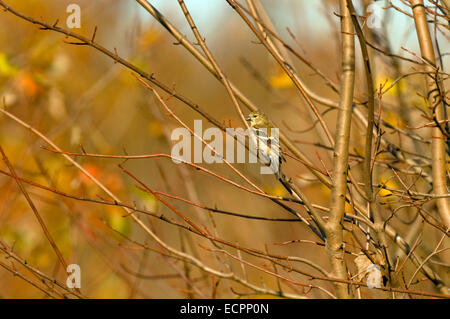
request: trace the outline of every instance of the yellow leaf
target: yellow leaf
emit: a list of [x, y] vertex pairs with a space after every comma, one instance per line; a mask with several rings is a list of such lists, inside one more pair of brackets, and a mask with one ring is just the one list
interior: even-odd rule
[[347, 213], [349, 214], [353, 213], [353, 209], [351, 204], [349, 204], [346, 200], [345, 205], [345, 209], [344, 207], [345, 213]]
[[151, 121], [148, 126], [149, 133], [153, 136], [158, 138], [163, 136], [164, 132], [163, 133], [163, 128], [160, 122], [156, 121]]
[[93, 298], [103, 299], [118, 298], [127, 298], [129, 293], [128, 286], [125, 285], [123, 280], [119, 277], [114, 275], [115, 274], [109, 273], [106, 278], [103, 278], [92, 293]]
[[141, 38], [139, 44], [141, 48], [141, 49], [145, 49], [149, 47], [153, 44], [157, 42], [161, 37], [161, 34], [155, 29], [151, 29], [144, 33]]
[[48, 267], [54, 262], [51, 257], [47, 252], [43, 251], [37, 255], [35, 262], [37, 267], [41, 268], [45, 268]]
[[331, 190], [326, 186], [322, 184], [320, 184], [320, 192], [323, 196], [328, 197], [331, 195]]
[[[387, 89], [389, 90], [384, 94], [387, 96], [396, 96], [400, 90], [401, 91], [403, 89], [401, 84], [400, 81], [395, 83], [393, 86], [394, 79], [387, 77], [383, 76], [385, 77], [380, 77], [375, 81], [376, 85], [375, 89], [378, 91], [381, 85], [381, 89], [383, 93]], [[392, 87], [390, 86], [393, 85]]]
[[271, 77], [270, 82], [271, 86], [272, 86], [275, 88], [286, 88], [293, 87], [294, 85], [292, 81], [289, 77], [285, 72], [280, 72], [279, 74]]
[[10, 76], [8, 77], [15, 76], [19, 71], [19, 69], [15, 66], [10, 63], [7, 56], [4, 53], [0, 52], [0, 73], [5, 75], [6, 76]]
[[384, 121], [394, 127], [403, 128], [406, 126], [400, 116], [397, 113], [389, 111], [384, 113], [383, 118]]
[[132, 187], [129, 192], [132, 196], [133, 199], [137, 200], [137, 202], [141, 205], [142, 205], [147, 209], [151, 211], [156, 212], [158, 207], [158, 199], [153, 195], [141, 190], [136, 187]]
[[107, 220], [109, 225], [115, 230], [122, 234], [127, 235], [129, 234], [131, 229], [130, 220], [126, 217], [123, 216], [123, 211], [114, 207], [110, 206], [108, 210]]
[[282, 196], [280, 197], [286, 196], [286, 191], [284, 187], [280, 185], [274, 187], [266, 186], [268, 185], [264, 186], [264, 191], [269, 194], [275, 196]]
[[[392, 177], [386, 174], [381, 174], [379, 178], [379, 182], [383, 187], [383, 185], [388, 188], [393, 189], [398, 189], [399, 187]], [[390, 196], [394, 193], [388, 189], [382, 188], [379, 191], [379, 196], [383, 197]]]

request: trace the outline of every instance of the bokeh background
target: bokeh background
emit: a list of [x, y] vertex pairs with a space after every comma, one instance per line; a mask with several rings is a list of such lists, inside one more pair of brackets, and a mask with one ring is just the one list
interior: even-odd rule
[[[39, 27], [0, 10], [0, 95], [5, 102], [6, 109], [44, 134], [64, 151], [81, 152], [80, 144], [86, 152], [102, 154], [143, 154], [170, 153], [172, 143], [168, 140], [171, 130], [179, 126], [127, 69], [90, 47], [67, 44], [65, 36]], [[56, 194], [27, 185], [27, 190], [68, 263], [80, 264], [82, 272], [82, 293], [93, 298], [173, 298], [200, 297], [181, 276], [185, 271], [183, 263], [137, 247], [118, 233], [155, 248], [159, 248], [120, 208], [64, 198]], [[131, 62], [197, 103], [222, 122], [231, 127], [243, 127], [224, 87], [151, 16], [135, 2], [130, 0], [77, 1], [73, 0], [16, 0], [6, 2], [18, 11], [35, 18], [65, 26], [67, 5], [75, 2], [81, 6], [81, 28], [73, 31], [90, 37], [97, 26], [96, 42]], [[311, 126], [304, 101], [288, 78], [235, 12], [222, 0], [186, 0], [186, 4], [213, 54], [230, 79], [300, 147], [318, 167], [331, 169], [332, 162], [328, 151], [313, 144], [322, 142], [315, 130], [295, 133]], [[125, 166], [152, 189], [186, 198], [193, 195], [203, 205], [256, 216], [287, 218], [292, 217], [269, 200], [247, 193], [203, 173], [175, 164], [166, 158], [128, 160]], [[315, 65], [335, 83], [339, 83], [339, 24], [337, 1], [262, 0], [280, 36]], [[179, 201], [168, 199], [172, 205], [196, 222], [205, 225], [219, 237], [231, 242], [276, 254], [306, 257], [329, 270], [327, 255], [309, 229], [300, 223], [257, 221], [210, 213]], [[44, 141], [4, 115], [0, 115], [0, 143], [19, 176], [73, 195], [95, 198], [107, 198], [102, 191], [59, 154], [42, 149]], [[0, 238], [30, 264], [63, 282], [66, 276], [34, 215], [13, 179], [0, 175]], [[123, 200], [183, 222], [153, 196], [136, 188], [136, 183], [120, 170], [118, 159], [77, 157], [76, 161], [101, 181]], [[160, 220], [142, 215], [141, 219], [169, 244], [197, 256], [206, 263], [223, 270], [228, 263], [240, 274], [240, 263], [202, 248], [212, 246], [209, 241], [189, 234]], [[417, 93], [425, 94], [422, 77], [412, 75], [384, 95], [383, 120], [395, 126], [406, 127], [396, 102], [396, 90], [402, 90], [415, 124], [420, 123], [424, 101]], [[412, 19], [392, 9], [385, 16], [385, 36], [395, 54], [415, 58], [400, 47], [419, 53]], [[329, 205], [329, 189], [309, 180], [313, 177], [301, 163], [289, 158], [284, 170], [315, 204]], [[6, 271], [0, 269], [0, 298], [43, 298], [45, 294]], [[176, 1], [151, 1], [191, 42], [195, 39]], [[260, 176], [256, 165], [235, 164], [269, 194], [287, 196], [284, 188], [271, 176]], [[295, 64], [306, 84], [317, 93], [335, 100], [339, 99], [312, 70], [296, 60]], [[375, 59], [376, 84], [392, 83], [395, 74], [389, 61], [381, 55]], [[189, 278], [206, 298], [213, 297], [210, 277], [189, 265]], [[173, 98], [166, 102], [190, 127], [201, 116]], [[277, 279], [248, 267], [248, 281], [276, 290]], [[216, 297], [236, 297], [232, 290], [246, 292], [245, 287], [223, 280], [217, 286]], [[362, 154], [364, 127], [353, 124], [351, 154]], [[355, 95], [363, 99], [365, 95], [360, 51], [357, 45], [357, 84]], [[201, 164], [227, 178], [242, 183], [239, 177], [223, 164]], [[323, 116], [334, 132], [337, 112], [332, 109]], [[402, 137], [388, 129], [385, 137], [396, 143], [402, 143]], [[441, 237], [425, 233], [424, 239], [432, 248]], [[449, 51], [448, 38], [439, 33], [442, 53]], [[380, 173], [380, 180], [387, 180], [392, 173], [388, 168]], [[401, 70], [412, 71], [412, 65], [400, 62]], [[324, 298], [325, 294], [316, 290], [310, 296]], [[408, 227], [393, 219], [392, 224], [402, 229]], [[292, 278], [309, 282], [301, 275], [292, 273]], [[305, 240], [301, 243], [276, 245], [293, 240]], [[285, 286], [286, 291], [298, 292], [300, 288]], [[357, 177], [359, 162], [351, 162]], [[423, 156], [430, 157], [429, 149], [425, 146]], [[403, 218], [410, 218], [409, 212], [401, 212]], [[11, 262], [0, 253], [0, 261]], [[250, 256], [244, 256], [248, 261], [259, 262]], [[383, 214], [387, 216], [390, 208], [388, 203]], [[203, 119], [204, 129], [212, 125]], [[389, 181], [391, 187], [399, 187], [395, 181]], [[300, 265], [307, 271], [315, 272], [306, 265]], [[286, 28], [290, 29], [297, 39], [291, 37]], [[357, 0], [357, 10], [363, 10]], [[327, 109], [319, 104], [321, 112]], [[330, 290], [331, 284], [323, 283]]]

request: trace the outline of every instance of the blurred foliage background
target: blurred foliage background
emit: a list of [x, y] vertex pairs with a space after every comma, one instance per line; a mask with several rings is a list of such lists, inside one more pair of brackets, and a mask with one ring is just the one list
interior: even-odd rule
[[[0, 15], [0, 96], [5, 99], [6, 109], [44, 134], [64, 151], [82, 152], [105, 154], [137, 154], [170, 153], [171, 143], [166, 137], [178, 125], [127, 69], [90, 47], [69, 44], [63, 35], [39, 28], [1, 10]], [[27, 190], [67, 262], [80, 265], [82, 272], [82, 293], [93, 298], [178, 298], [198, 296], [181, 276], [186, 270], [181, 262], [139, 248], [117, 233], [159, 249], [118, 207], [68, 199], [48, 191], [26, 185]], [[17, 10], [35, 18], [64, 26], [67, 17], [66, 6], [72, 2], [81, 6], [81, 28], [73, 31], [90, 37], [97, 26], [95, 41], [146, 71], [191, 99], [229, 127], [243, 127], [223, 86], [134, 1], [118, 0], [77, 1], [71, 0], [17, 0], [8, 2]], [[225, 1], [186, 0], [187, 5], [218, 62], [231, 80], [283, 130], [295, 141], [317, 167], [331, 169], [332, 162], [328, 150], [313, 144], [321, 141], [314, 130], [296, 133], [311, 127], [304, 102], [291, 82]], [[194, 192], [202, 205], [263, 217], [286, 218], [292, 217], [267, 199], [240, 191], [228, 184], [190, 168], [181, 168], [166, 158], [128, 160], [124, 166], [153, 189], [186, 198]], [[335, 1], [263, 1], [281, 37], [312, 62], [335, 83], [339, 83], [339, 54], [337, 6]], [[276, 254], [301, 256], [328, 268], [328, 260], [324, 248], [308, 242], [317, 240], [306, 226], [300, 223], [251, 220], [216, 214], [209, 213], [182, 202], [168, 199], [171, 204], [194, 221], [208, 226], [215, 225], [214, 234], [228, 241]], [[0, 115], [0, 143], [19, 176], [75, 196], [105, 199], [105, 194], [76, 168], [60, 155], [42, 149], [43, 141], [4, 115]], [[28, 263], [63, 282], [67, 276], [13, 178], [0, 176], [0, 238]], [[85, 157], [77, 157], [76, 161], [102, 182], [124, 201], [183, 222], [154, 197], [136, 188], [136, 183], [116, 166], [123, 160]], [[202, 248], [211, 246], [209, 241], [192, 235], [160, 220], [142, 215], [141, 219], [169, 244], [219, 268], [228, 262], [239, 273], [240, 263]], [[409, 126], [419, 124], [425, 103], [417, 93], [425, 95], [422, 76], [410, 76], [383, 96], [382, 120], [396, 127], [406, 128], [407, 121], [396, 103], [399, 91], [411, 106]], [[411, 58], [401, 47], [417, 52], [418, 48], [411, 19], [394, 10], [388, 23], [387, 34], [394, 53]], [[313, 202], [327, 207], [330, 191], [321, 184], [308, 181], [312, 176], [301, 163], [288, 158], [285, 170]], [[1, 298], [43, 298], [43, 293], [6, 271], [0, 270]], [[194, 38], [176, 1], [150, 1], [194, 43]], [[272, 176], [259, 175], [257, 165], [235, 164], [268, 193], [285, 197], [287, 193]], [[337, 100], [338, 96], [310, 69], [296, 60], [296, 65], [307, 85], [321, 95]], [[396, 75], [388, 58], [378, 55], [375, 61], [376, 86], [391, 84]], [[205, 297], [212, 297], [211, 278], [189, 265], [190, 279]], [[172, 97], [167, 103], [190, 127], [200, 116]], [[277, 279], [248, 267], [247, 275], [250, 282], [277, 290]], [[365, 128], [353, 123], [351, 154], [363, 154]], [[244, 291], [243, 287], [233, 282], [219, 281], [216, 297], [235, 297], [231, 290]], [[239, 178], [223, 164], [201, 164], [229, 179], [240, 182]], [[392, 176], [392, 171], [388, 168], [379, 172], [379, 180], [392, 188], [400, 187]], [[385, 137], [397, 145], [411, 146], [397, 131], [387, 129]], [[359, 59], [355, 96], [364, 99], [364, 79]], [[388, 216], [396, 201], [386, 189], [379, 196], [387, 196], [383, 215]], [[424, 231], [423, 241], [433, 248], [440, 237], [434, 233]], [[337, 111], [332, 110], [323, 115], [331, 129], [335, 127]], [[409, 227], [394, 219], [391, 223], [401, 230]], [[283, 245], [276, 244], [300, 239], [306, 242]], [[359, 161], [350, 162], [357, 177]], [[428, 145], [424, 145], [422, 156], [430, 157]], [[312, 291], [310, 296], [325, 297], [320, 291]], [[412, 218], [406, 210], [399, 213], [402, 218]], [[305, 280], [304, 276], [292, 273], [292, 279]], [[411, 72], [411, 65], [401, 63], [400, 67]], [[443, 52], [449, 49], [448, 42], [444, 41]], [[286, 28], [290, 29], [297, 39], [292, 39]], [[203, 119], [203, 128], [212, 125]], [[3, 254], [0, 260], [11, 263]], [[247, 261], [256, 261], [252, 256], [246, 256]], [[350, 235], [346, 239], [351, 247], [352, 239]], [[287, 291], [300, 289], [288, 286]], [[0, 168], [8, 171], [2, 162]]]

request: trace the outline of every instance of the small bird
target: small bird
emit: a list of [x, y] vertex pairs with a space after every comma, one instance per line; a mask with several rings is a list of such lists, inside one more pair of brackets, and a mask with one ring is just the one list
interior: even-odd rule
[[270, 166], [277, 179], [284, 179], [284, 176], [281, 171], [281, 163], [286, 159], [282, 156], [279, 141], [278, 134], [275, 135], [273, 130], [274, 128], [265, 114], [258, 111], [252, 111], [245, 120], [249, 121], [251, 130], [250, 135], [258, 151], [258, 157], [265, 166]]
[[[290, 194], [297, 198], [302, 204], [303, 202], [297, 192], [293, 192], [295, 188], [291, 188], [291, 181], [286, 179], [286, 177], [281, 170], [281, 165], [283, 161], [286, 162], [286, 159], [282, 156], [282, 152], [280, 147], [278, 131], [273, 132], [274, 128], [264, 113], [257, 111], [252, 111], [245, 120], [249, 121], [251, 130], [250, 134], [257, 151], [258, 157], [264, 165], [269, 166], [277, 179]], [[317, 227], [317, 228], [299, 215], [294, 210], [293, 214], [300, 218], [306, 224], [321, 238], [325, 239], [325, 234], [319, 223], [315, 222], [311, 212], [307, 210], [308, 213], [313, 220]]]

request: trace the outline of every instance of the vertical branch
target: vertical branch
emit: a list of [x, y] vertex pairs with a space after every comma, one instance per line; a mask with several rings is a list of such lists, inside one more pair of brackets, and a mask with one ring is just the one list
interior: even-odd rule
[[369, 203], [372, 203], [373, 199], [372, 178], [371, 162], [372, 156], [372, 141], [374, 122], [374, 90], [371, 66], [368, 52], [363, 32], [358, 22], [355, 10], [351, 0], [347, 0], [349, 12], [350, 12], [352, 21], [354, 25], [356, 33], [358, 37], [364, 64], [368, 99], [367, 110], [367, 123], [366, 134], [365, 149], [363, 167], [363, 174], [365, 182], [365, 191], [366, 197]]
[[[388, 251], [388, 247], [383, 229], [384, 223], [377, 206], [375, 205], [373, 196], [372, 175], [372, 158], [374, 118], [374, 112], [375, 104], [373, 79], [371, 63], [363, 31], [357, 19], [356, 12], [353, 5], [352, 0], [347, 0], [348, 7], [355, 30], [358, 38], [364, 64], [368, 101], [367, 108], [368, 112], [367, 119], [367, 124], [365, 142], [365, 149], [363, 167], [363, 176], [365, 187], [365, 192], [369, 215], [373, 219], [376, 232], [376, 236], [380, 245], [388, 270], [389, 276], [391, 273], [390, 261]], [[376, 154], [374, 158], [375, 161]]]
[[[343, 247], [343, 222], [347, 184], [348, 153], [350, 134], [355, 71], [355, 54], [353, 28], [351, 17], [348, 9], [346, 0], [340, 0], [341, 38], [341, 91], [337, 125], [335, 138], [336, 142], [334, 150], [332, 188], [330, 210], [330, 217], [326, 227], [327, 242], [326, 243], [327, 252], [329, 256], [334, 276], [341, 279], [347, 279], [347, 272], [342, 251]], [[335, 283], [338, 298], [351, 298], [352, 295], [347, 284], [341, 283]]]
[[374, 89], [371, 64], [364, 35], [357, 19], [357, 15], [351, 0], [347, 0], [348, 7], [355, 30], [358, 38], [364, 64], [368, 100], [367, 107], [367, 122], [365, 140], [365, 146], [363, 166], [363, 173], [365, 194], [369, 205], [369, 213], [371, 210], [371, 205], [373, 201], [372, 172], [372, 145], [374, 121], [374, 107], [375, 103], [374, 96]]
[[[434, 51], [426, 17], [423, 0], [410, 0], [413, 9], [413, 13], [416, 30], [422, 56], [428, 63], [425, 66], [425, 70], [429, 72], [426, 76], [428, 94], [427, 94], [430, 111], [432, 116], [436, 123], [436, 127], [431, 129], [432, 139], [432, 164], [433, 186], [434, 194], [448, 194], [446, 171], [446, 157], [445, 146], [446, 138], [439, 127], [444, 119], [444, 112], [442, 100], [440, 96], [440, 91], [438, 77], [435, 66], [435, 58]], [[450, 203], [448, 197], [437, 198], [438, 211], [446, 228], [450, 227]]]

